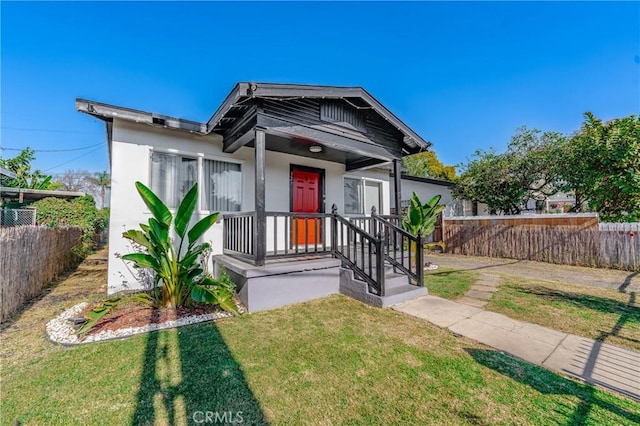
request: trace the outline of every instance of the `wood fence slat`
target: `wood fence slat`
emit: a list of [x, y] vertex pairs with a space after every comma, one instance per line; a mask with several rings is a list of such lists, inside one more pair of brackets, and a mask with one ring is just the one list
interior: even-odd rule
[[474, 220], [466, 217], [465, 220], [445, 219], [444, 238], [447, 252], [455, 254], [508, 258], [540, 261], [561, 264], [608, 267], [629, 270], [640, 270], [640, 223], [614, 224], [602, 223], [595, 227], [594, 223], [573, 225], [569, 220], [551, 222], [547, 220], [535, 225], [535, 220], [528, 217], [526, 221]]
[[20, 226], [16, 227], [0, 227], [0, 323], [16, 311], [26, 301], [40, 294], [44, 286], [53, 280], [63, 271], [72, 265], [77, 259], [73, 250], [81, 241], [82, 231], [77, 227], [63, 227], [59, 228], [31, 226]]

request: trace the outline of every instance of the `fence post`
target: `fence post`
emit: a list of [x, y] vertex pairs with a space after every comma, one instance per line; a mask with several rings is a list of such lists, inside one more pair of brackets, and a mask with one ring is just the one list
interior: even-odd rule
[[376, 259], [376, 280], [380, 287], [379, 292], [379, 296], [383, 297], [385, 294], [385, 276], [384, 263], [385, 261], [383, 249], [383, 237], [378, 233], [375, 237]]
[[423, 247], [424, 243], [423, 241], [422, 230], [419, 230], [417, 235], [416, 250], [416, 271], [418, 283], [416, 284], [419, 286], [424, 286], [424, 251]]

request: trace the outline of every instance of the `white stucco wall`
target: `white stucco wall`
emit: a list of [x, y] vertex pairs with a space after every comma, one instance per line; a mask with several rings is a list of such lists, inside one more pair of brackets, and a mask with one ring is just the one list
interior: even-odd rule
[[[154, 150], [197, 157], [237, 161], [242, 164], [242, 212], [254, 211], [254, 194], [255, 168], [253, 148], [242, 148], [233, 154], [223, 153], [221, 137], [217, 135], [201, 136], [183, 132], [128, 122], [116, 119], [113, 128], [113, 140], [111, 150], [111, 208], [109, 248], [108, 293], [141, 287], [134, 270], [117, 256], [133, 251], [130, 243], [121, 236], [126, 229], [139, 229], [139, 224], [148, 222], [150, 214], [136, 191], [134, 184], [137, 180], [150, 187], [150, 155]], [[266, 194], [266, 211], [288, 212], [290, 208], [290, 164], [325, 169], [325, 211], [329, 213], [334, 202], [340, 213], [344, 212], [344, 195], [343, 180], [345, 176], [369, 179], [381, 182], [382, 190], [383, 213], [388, 214], [391, 201], [388, 172], [373, 170], [347, 173], [343, 164], [324, 161], [275, 152], [267, 150], [265, 168]], [[218, 221], [202, 239], [211, 242], [214, 254], [222, 254], [222, 223]], [[273, 246], [273, 221], [267, 221], [267, 251]], [[211, 212], [198, 211], [193, 220], [198, 220]], [[285, 242], [283, 236], [279, 246]]]
[[[404, 201], [410, 200], [413, 192], [416, 192], [418, 196], [423, 203], [429, 200], [436, 195], [441, 195], [442, 197], [440, 201], [441, 204], [450, 205], [452, 202], [452, 196], [450, 187], [427, 182], [420, 182], [403, 178], [401, 181], [401, 200]], [[395, 184], [392, 178], [390, 183], [391, 191], [395, 191]]]

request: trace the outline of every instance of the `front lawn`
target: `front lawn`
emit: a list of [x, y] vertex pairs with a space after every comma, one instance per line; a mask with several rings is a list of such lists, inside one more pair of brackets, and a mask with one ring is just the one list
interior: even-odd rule
[[454, 300], [463, 296], [474, 284], [478, 280], [479, 274], [474, 271], [459, 270], [452, 268], [441, 267], [434, 271], [425, 271], [425, 276], [424, 281], [430, 295], [438, 296], [447, 299]]
[[640, 302], [635, 292], [627, 293], [612, 290], [547, 281], [538, 279], [509, 276], [504, 276], [498, 291], [485, 307], [485, 309], [504, 314], [514, 319], [534, 323], [568, 333], [576, 334], [585, 337], [640, 351]]
[[[33, 353], [2, 369], [1, 424], [13, 424], [16, 419], [25, 424], [191, 424], [208, 416], [250, 424], [531, 424], [637, 424], [640, 420], [640, 404], [565, 378], [541, 368], [522, 362], [396, 311], [372, 308], [342, 296], [334, 296], [272, 311], [200, 325], [68, 349], [57, 347], [43, 354]], [[3, 340], [3, 345], [12, 345], [16, 342]]]

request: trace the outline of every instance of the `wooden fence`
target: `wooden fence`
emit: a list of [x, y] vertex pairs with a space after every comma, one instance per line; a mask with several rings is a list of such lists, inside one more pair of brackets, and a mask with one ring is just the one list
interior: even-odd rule
[[73, 248], [79, 244], [81, 240], [82, 232], [80, 228], [74, 227], [57, 228], [29, 226], [0, 228], [0, 323], [17, 311], [24, 302], [40, 294], [44, 286], [53, 280], [63, 271], [71, 266], [77, 259], [73, 252]]
[[561, 264], [604, 267], [629, 270], [640, 270], [640, 224], [598, 224], [595, 216], [568, 216], [542, 217], [536, 220], [536, 217], [507, 217], [451, 218], [445, 219], [444, 236], [447, 253], [519, 259]]

